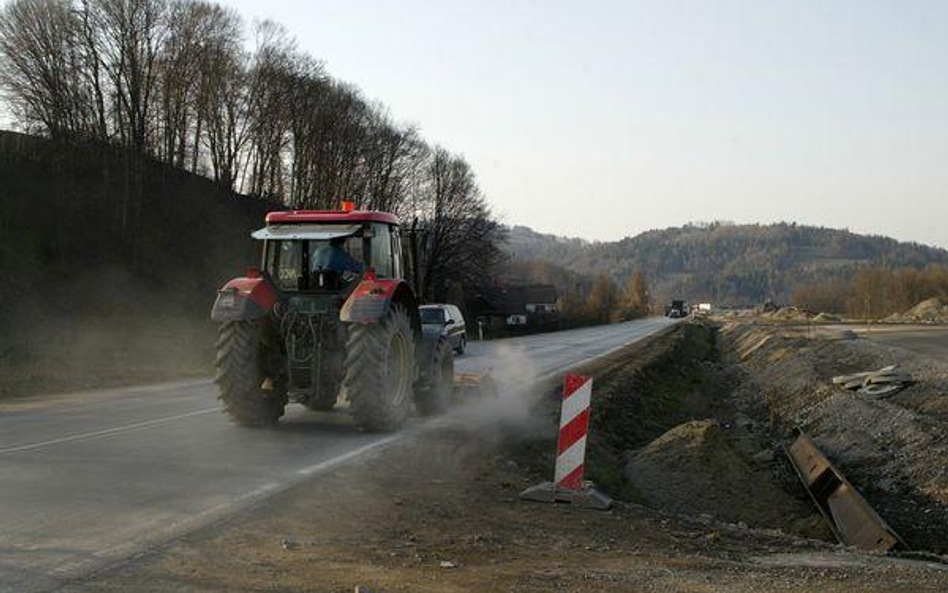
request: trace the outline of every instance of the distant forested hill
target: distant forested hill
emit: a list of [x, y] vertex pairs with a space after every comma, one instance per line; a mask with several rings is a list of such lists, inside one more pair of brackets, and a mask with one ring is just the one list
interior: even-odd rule
[[624, 286], [636, 268], [645, 272], [656, 300], [661, 301], [678, 295], [693, 302], [704, 301], [735, 305], [751, 305], [770, 299], [786, 303], [795, 288], [803, 284], [848, 280], [858, 268], [868, 265], [922, 268], [929, 264], [948, 264], [948, 251], [884, 237], [859, 235], [843, 230], [787, 224], [759, 225], [714, 224], [693, 225], [650, 231], [615, 242], [593, 243], [537, 233], [528, 228], [518, 226], [510, 229], [507, 250], [514, 261], [544, 260], [571, 270], [588, 274], [604, 272]]

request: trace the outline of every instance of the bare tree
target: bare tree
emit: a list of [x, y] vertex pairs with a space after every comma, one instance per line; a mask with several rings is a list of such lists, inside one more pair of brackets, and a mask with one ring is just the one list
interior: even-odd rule
[[612, 320], [618, 311], [619, 291], [614, 281], [604, 274], [598, 274], [593, 282], [591, 290], [585, 304], [585, 312], [588, 323], [606, 323]]
[[87, 4], [87, 17], [93, 34], [90, 39], [100, 66], [110, 85], [109, 91], [113, 101], [111, 113], [116, 135], [123, 144], [141, 153], [152, 152], [153, 108], [157, 85], [159, 54], [168, 31], [167, 5], [164, 0], [98, 0]]
[[204, 106], [202, 99], [206, 99], [205, 82], [208, 61], [216, 61], [223, 45], [238, 53], [241, 33], [240, 19], [234, 12], [201, 0], [176, 0], [168, 8], [167, 34], [158, 57], [158, 89], [159, 101], [157, 119], [159, 138], [157, 153], [162, 160], [182, 168], [189, 164], [193, 170], [197, 168], [199, 143], [192, 140], [199, 137]]
[[91, 91], [93, 99], [94, 123], [89, 133], [89, 138], [104, 142], [110, 140], [109, 117], [109, 109], [102, 65], [102, 58], [99, 52], [99, 44], [96, 37], [97, 33], [93, 17], [93, 12], [89, 0], [82, 0], [78, 13], [81, 25], [81, 49], [83, 61], [81, 76], [86, 81]]
[[423, 172], [424, 178], [420, 196], [415, 197], [416, 212], [427, 230], [427, 242], [421, 291], [423, 298], [434, 300], [445, 294], [451, 283], [472, 286], [482, 285], [491, 277], [502, 256], [500, 246], [504, 238], [503, 230], [492, 217], [480, 192], [469, 164], [461, 157], [453, 155], [440, 146], [432, 150]]
[[[90, 139], [115, 144], [195, 172], [209, 172], [219, 184], [299, 208], [336, 208], [342, 200], [355, 202], [362, 208], [391, 211], [408, 219], [419, 218], [428, 231], [423, 291], [430, 297], [485, 281], [500, 258], [501, 228], [492, 218], [467, 161], [441, 148], [431, 149], [413, 127], [396, 124], [383, 105], [366, 100], [357, 88], [328, 76], [320, 62], [301, 52], [283, 27], [267, 21], [255, 26], [255, 47], [249, 54], [244, 49], [243, 23], [237, 13], [206, 0], [12, 0], [0, 12], [0, 79], [20, 120], [55, 137]], [[122, 233], [135, 233], [142, 211], [142, 160], [131, 159], [125, 175], [118, 220]]]
[[424, 159], [427, 154], [427, 148], [414, 127], [400, 127], [393, 123], [383, 106], [378, 105], [370, 112], [368, 124], [369, 128], [363, 159], [365, 170], [365, 192], [363, 208], [399, 212], [407, 200], [408, 195], [411, 190], [411, 179], [415, 171], [424, 166]]
[[73, 137], [85, 134], [94, 123], [90, 91], [79, 74], [84, 63], [81, 48], [81, 23], [67, 0], [14, 0], [5, 6], [0, 13], [0, 78], [7, 91], [8, 100], [14, 114], [28, 126], [39, 126], [53, 138]]
[[651, 307], [648, 283], [645, 276], [640, 269], [635, 269], [622, 297], [621, 316], [627, 319], [642, 317], [647, 315]]
[[270, 21], [264, 21], [255, 27], [256, 46], [253, 54], [249, 73], [248, 108], [250, 116], [250, 137], [248, 142], [249, 160], [249, 180], [245, 186], [251, 194], [265, 198], [283, 200], [287, 193], [286, 153], [289, 142], [290, 125], [294, 87], [302, 75], [317, 76], [322, 69], [318, 64], [299, 55], [295, 44], [284, 28]]
[[245, 157], [245, 146], [248, 141], [251, 127], [248, 63], [246, 54], [240, 46], [240, 22], [234, 13], [215, 7], [208, 15], [201, 46], [201, 58], [199, 63], [200, 81], [197, 115], [204, 128], [204, 138], [214, 179], [228, 189], [237, 189]]

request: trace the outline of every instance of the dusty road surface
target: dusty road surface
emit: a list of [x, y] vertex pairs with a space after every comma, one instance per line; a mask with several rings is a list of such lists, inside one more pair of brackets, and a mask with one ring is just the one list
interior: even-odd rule
[[[698, 324], [686, 324], [587, 364], [580, 370], [596, 378], [586, 473], [618, 498], [614, 508], [606, 512], [520, 501], [519, 491], [551, 476], [560, 398], [558, 379], [531, 386], [531, 405], [519, 407], [509, 400], [484, 400], [456, 408], [410, 437], [300, 482], [246, 510], [180, 537], [133, 559], [67, 584], [61, 593], [352, 592], [357, 584], [374, 593], [514, 592], [601, 592], [762, 593], [776, 591], [836, 593], [942, 593], [948, 590], [948, 562], [931, 554], [882, 556], [859, 553], [828, 541], [809, 540], [823, 523], [781, 457], [757, 459], [760, 448], [774, 452], [768, 425], [755, 415], [742, 417], [731, 379], [743, 380], [727, 362], [731, 351], [714, 349], [714, 332]], [[680, 418], [707, 418], [716, 417], [718, 439], [688, 438], [662, 450], [678, 457], [663, 465], [664, 478], [657, 497], [650, 496], [640, 472], [622, 481], [623, 451], [639, 450], [634, 459], [658, 459], [648, 453], [671, 433], [680, 434]], [[793, 524], [763, 524], [763, 520], [801, 511], [817, 521], [801, 535]], [[514, 348], [501, 348], [499, 355], [526, 373], [530, 364]], [[765, 484], [784, 489], [784, 496], [762, 496]], [[782, 339], [766, 353], [766, 359], [786, 344]], [[687, 475], [677, 476], [684, 460]]]
[[[147, 387], [7, 400], [0, 404], [0, 592], [52, 591], [66, 583], [219, 519], [333, 467], [343, 466], [363, 454], [413, 439], [426, 429], [422, 420], [397, 435], [364, 434], [354, 429], [343, 413], [317, 414], [292, 405], [278, 427], [269, 431], [235, 428], [219, 410], [214, 386], [208, 379]], [[524, 380], [573, 366], [654, 334], [672, 322], [662, 319], [649, 320], [471, 345], [468, 354], [459, 359], [458, 370], [475, 371], [493, 367]]]

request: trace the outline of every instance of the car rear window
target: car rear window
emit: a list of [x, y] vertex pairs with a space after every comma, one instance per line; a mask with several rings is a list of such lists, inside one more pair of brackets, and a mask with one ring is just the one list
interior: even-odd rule
[[422, 324], [442, 324], [446, 321], [445, 312], [442, 308], [422, 308], [420, 311], [420, 316]]

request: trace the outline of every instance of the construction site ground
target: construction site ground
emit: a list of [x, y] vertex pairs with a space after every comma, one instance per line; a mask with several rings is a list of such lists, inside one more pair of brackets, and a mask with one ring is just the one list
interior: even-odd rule
[[[746, 326], [725, 328], [719, 337], [706, 325], [684, 325], [583, 368], [596, 379], [587, 473], [618, 500], [615, 508], [605, 512], [519, 501], [519, 491], [550, 476], [555, 443], [556, 385], [520, 386], [504, 398], [463, 407], [391, 447], [320, 474], [245, 511], [66, 587], [68, 591], [118, 592], [123, 591], [351, 591], [359, 584], [375, 592], [416, 591], [948, 591], [948, 563], [929, 550], [939, 543], [928, 530], [908, 530], [922, 552], [882, 556], [846, 549], [833, 541], [779, 452], [790, 417], [806, 409], [817, 439], [845, 472], [872, 435], [850, 434], [842, 450], [813, 400], [768, 407], [768, 397], [798, 398], [810, 391], [804, 382], [820, 380], [838, 366], [854, 368], [889, 356], [910, 367], [916, 354], [830, 338], [787, 336], [779, 329]], [[866, 496], [896, 527], [915, 524], [916, 514], [938, 505], [940, 451], [934, 451], [926, 467], [903, 442], [888, 445], [914, 469], [884, 496], [873, 490]], [[944, 383], [926, 359], [912, 367], [920, 381], [889, 405], [901, 405], [906, 429], [940, 431]], [[928, 491], [930, 506], [903, 512], [893, 501], [900, 495]], [[852, 477], [857, 486], [879, 477], [858, 463]], [[830, 415], [835, 392], [819, 386], [819, 400]], [[777, 389], [769, 372], [786, 385]], [[826, 359], [838, 353], [840, 363]], [[794, 365], [778, 369], [781, 360]]]

